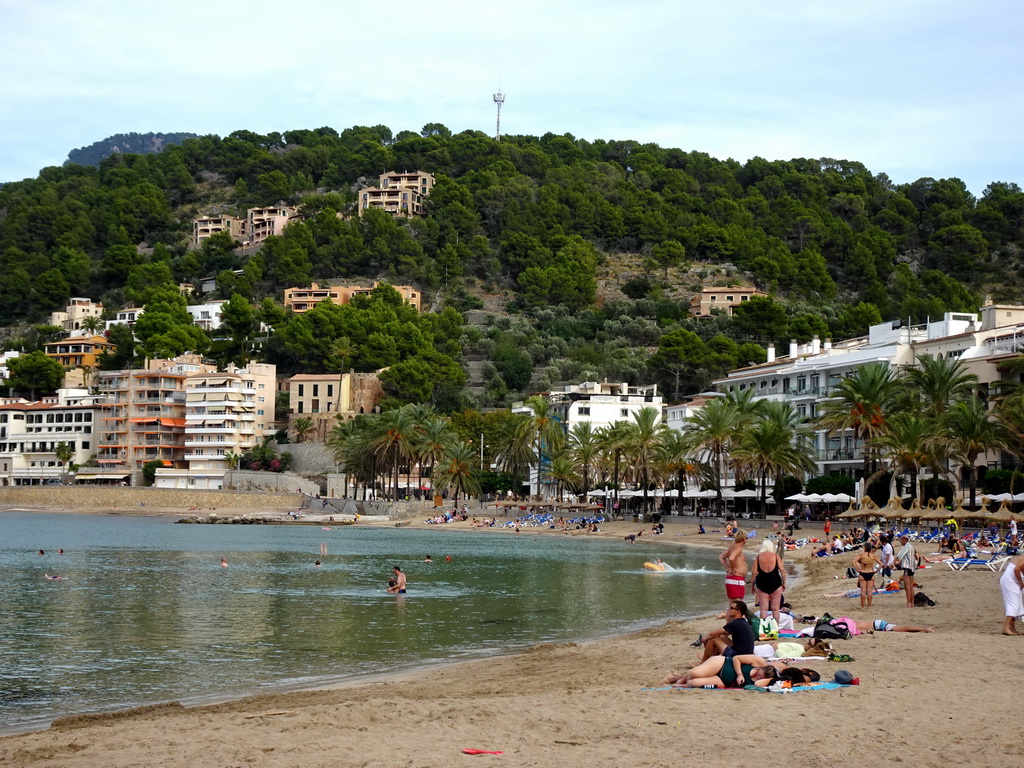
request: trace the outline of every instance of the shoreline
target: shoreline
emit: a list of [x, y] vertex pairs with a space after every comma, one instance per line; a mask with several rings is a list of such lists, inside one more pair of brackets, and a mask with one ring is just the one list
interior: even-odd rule
[[[742, 692], [650, 691], [667, 671], [696, 658], [691, 640], [722, 623], [710, 617], [668, 621], [637, 632], [585, 641], [537, 644], [521, 651], [482, 659], [449, 661], [326, 686], [267, 693], [185, 708], [174, 705], [63, 718], [47, 729], [0, 737], [0, 760], [3, 764], [103, 768], [159, 762], [167, 767], [199, 764], [429, 766], [454, 760], [462, 747], [502, 750], [505, 766], [665, 765], [689, 755], [714, 768], [763, 758], [764, 740], [735, 740], [735, 729], [774, 723], [784, 732], [817, 745], [827, 734], [828, 751], [813, 746], [814, 753], [830, 760], [863, 751], [865, 738], [876, 737], [877, 747], [930, 767], [961, 760], [988, 765], [1020, 765], [1024, 750], [1016, 737], [1016, 675], [1024, 669], [1024, 642], [999, 635], [1002, 611], [997, 575], [985, 570], [956, 573], [938, 563], [918, 574], [923, 588], [939, 606], [907, 610], [901, 596], [876, 596], [874, 610], [861, 612], [857, 599], [820, 597], [822, 593], [853, 585], [841, 577], [853, 555], [810, 559], [810, 547], [785, 555], [802, 573], [786, 594], [796, 613], [846, 615], [866, 621], [881, 617], [899, 624], [916, 621], [936, 628], [936, 634], [878, 633], [838, 642], [838, 650], [856, 657], [851, 663], [814, 662], [823, 677], [838, 668], [850, 669], [863, 682], [857, 687], [787, 696]], [[721, 549], [727, 543], [712, 534], [677, 536], [672, 531], [693, 526], [674, 521], [650, 544]], [[639, 524], [621, 521], [602, 525], [607, 539], [635, 532]], [[477, 531], [468, 522], [430, 528]], [[566, 535], [537, 527], [521, 534]], [[987, 661], [980, 670], [968, 663], [975, 657]], [[490, 529], [490, 533], [516, 534], [510, 529]], [[963, 681], [948, 673], [963, 668]], [[992, 734], [991, 745], [977, 736]]]

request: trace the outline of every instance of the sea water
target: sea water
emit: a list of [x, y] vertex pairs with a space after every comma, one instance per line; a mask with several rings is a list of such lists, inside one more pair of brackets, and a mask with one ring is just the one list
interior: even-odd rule
[[[714, 553], [664, 546], [670, 535], [633, 545], [620, 540], [556, 535], [477, 533], [452, 530], [346, 526], [176, 525], [166, 518], [4, 513], [0, 522], [0, 732], [29, 731], [65, 714], [108, 711], [171, 700], [192, 704], [276, 690], [314, 687], [413, 667], [515, 651], [539, 642], [588, 639], [631, 631], [672, 618], [686, 618], [722, 607], [721, 568]], [[393, 564], [408, 573], [408, 594], [396, 596], [384, 593]], [[644, 571], [643, 562], [661, 556], [675, 569], [664, 574]]]

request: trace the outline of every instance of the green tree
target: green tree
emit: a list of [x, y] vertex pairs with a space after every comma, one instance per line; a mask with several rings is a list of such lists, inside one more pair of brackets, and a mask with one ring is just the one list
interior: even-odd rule
[[13, 390], [27, 392], [29, 401], [35, 401], [38, 395], [53, 395], [63, 382], [65, 373], [63, 366], [56, 360], [47, 356], [40, 350], [11, 359], [8, 363], [9, 376], [6, 383]]

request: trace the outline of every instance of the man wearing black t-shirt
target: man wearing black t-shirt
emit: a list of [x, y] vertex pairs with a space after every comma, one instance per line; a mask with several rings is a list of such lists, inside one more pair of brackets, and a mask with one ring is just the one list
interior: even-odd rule
[[716, 655], [723, 655], [728, 657], [742, 655], [752, 655], [755, 641], [753, 630], [746, 618], [747, 608], [745, 602], [738, 600], [731, 600], [726, 611], [727, 622], [722, 629], [712, 631], [704, 639], [704, 649], [702, 661]]

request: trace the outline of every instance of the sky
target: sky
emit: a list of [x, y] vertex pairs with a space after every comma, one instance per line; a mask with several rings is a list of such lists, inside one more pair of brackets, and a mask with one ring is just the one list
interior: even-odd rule
[[303, 0], [287, 3], [258, 0], [0, 0], [0, 182], [35, 177], [41, 168], [64, 163], [68, 152], [121, 132], [183, 132], [220, 134], [385, 124], [395, 133], [438, 121], [453, 130], [495, 131], [495, 91], [507, 94], [501, 115], [502, 134], [569, 134], [582, 139], [633, 140], [739, 160], [820, 157], [857, 161], [901, 184], [923, 177], [962, 179], [976, 196], [993, 180], [1024, 184], [1022, 74], [1024, 70], [1024, 7], [1016, 0], [845, 0], [779, 0], [771, 3], [742, 0], [516, 0], [506, 3], [448, 0], [396, 4]]

